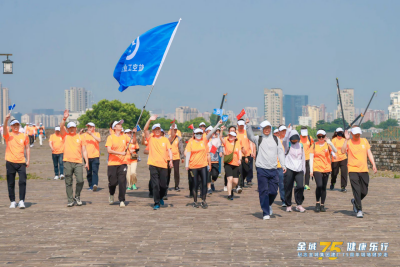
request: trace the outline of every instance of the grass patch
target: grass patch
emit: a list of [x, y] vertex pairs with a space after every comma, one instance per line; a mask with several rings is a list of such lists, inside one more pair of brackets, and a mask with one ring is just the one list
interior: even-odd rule
[[[27, 176], [27, 180], [34, 180], [43, 179], [40, 177], [35, 173], [28, 173]], [[7, 180], [6, 177], [0, 176], [0, 181], [4, 181]], [[17, 173], [15, 180], [19, 180], [19, 177]]]
[[396, 179], [400, 178], [400, 175], [396, 174], [394, 176], [395, 180]]
[[104, 156], [104, 153], [99, 154], [102, 156]]

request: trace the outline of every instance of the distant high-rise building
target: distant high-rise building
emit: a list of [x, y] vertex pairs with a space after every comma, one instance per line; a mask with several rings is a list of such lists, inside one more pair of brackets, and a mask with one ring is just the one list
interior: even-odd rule
[[282, 89], [278, 88], [275, 88], [271, 89], [264, 89], [264, 116], [265, 120], [268, 120], [272, 125], [273, 126], [279, 126], [283, 121], [283, 94]]
[[11, 114], [14, 119], [16, 119], [21, 122], [22, 113], [18, 112], [14, 112], [14, 110]]
[[10, 104], [9, 93], [9, 89], [4, 87], [3, 88], [0, 82], [0, 115], [1, 123], [3, 123], [5, 118], [9, 112], [8, 107]]
[[390, 104], [388, 108], [388, 113], [389, 111], [388, 118], [398, 120], [399, 124], [400, 122], [400, 91], [396, 92], [392, 92], [390, 95]]
[[90, 91], [86, 91], [85, 88], [72, 87], [69, 89], [65, 90], [65, 109], [67, 109], [72, 112], [83, 112], [92, 107], [93, 101], [92, 94]]
[[236, 115], [232, 110], [228, 110], [224, 113], [229, 116], [228, 117], [228, 118], [231, 124], [232, 125], [233, 125], [237, 124], [237, 120]]
[[364, 118], [363, 122], [371, 121], [376, 125], [380, 124], [383, 121], [385, 121], [385, 114], [383, 110], [368, 110], [364, 116]]
[[329, 123], [330, 123], [334, 120], [333, 117], [333, 113], [327, 113], [329, 112], [325, 113], [325, 121]]
[[307, 116], [299, 116], [298, 119], [299, 123], [298, 124], [302, 126], [307, 126], [311, 128], [312, 128], [312, 118]]
[[283, 115], [285, 118], [285, 124], [299, 125], [299, 116], [302, 116], [302, 107], [308, 105], [308, 96], [306, 95], [284, 95], [283, 100]]
[[[342, 89], [340, 93], [342, 101], [344, 117], [345, 119], [349, 124], [354, 121], [355, 117], [354, 96], [354, 89]], [[342, 118], [341, 108], [340, 103], [339, 96], [337, 96], [337, 103], [336, 118]]]
[[318, 106], [306, 105], [308, 106], [303, 106], [302, 111], [302, 116], [305, 117], [310, 117], [311, 119], [311, 127], [314, 128], [316, 127], [316, 123], [320, 120], [320, 109]]
[[21, 123], [34, 123], [34, 115], [31, 113], [27, 114], [25, 114], [21, 116]]
[[177, 121], [178, 122], [182, 123], [196, 118], [197, 117], [199, 112], [198, 111], [196, 108], [191, 108], [187, 106], [182, 106], [184, 107], [180, 107], [176, 108], [175, 117]]
[[244, 107], [246, 114], [250, 121], [251, 126], [252, 125], [255, 125], [259, 123], [257, 122], [258, 116], [258, 108], [256, 107]]
[[326, 110], [326, 106], [323, 104], [321, 104], [319, 108], [320, 110], [320, 120], [324, 120], [325, 122]]

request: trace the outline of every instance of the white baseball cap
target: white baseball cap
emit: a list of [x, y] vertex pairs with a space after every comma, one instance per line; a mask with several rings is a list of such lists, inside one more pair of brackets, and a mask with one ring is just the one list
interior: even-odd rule
[[317, 133], [317, 135], [326, 135], [326, 132], [323, 130], [318, 130]]
[[279, 131], [280, 130], [276, 129], [275, 128], [274, 133], [278, 133]]
[[152, 127], [152, 131], [153, 130], [157, 128], [160, 128], [161, 130], [161, 126], [158, 122], [156, 125], [155, 123]]
[[10, 122], [10, 126], [11, 126], [15, 124], [19, 124], [21, 123], [17, 120], [15, 119]]
[[125, 123], [124, 122], [124, 120], [119, 120], [121, 121], [114, 121], [114, 123], [112, 125], [112, 129], [114, 129], [116, 125], [121, 124]]
[[123, 132], [128, 133], [133, 131], [129, 129], [127, 129]]
[[95, 124], [91, 122], [90, 122], [86, 124], [86, 126], [90, 126], [95, 127]]
[[362, 131], [360, 127], [355, 127], [351, 129], [351, 131], [353, 135], [358, 134], [362, 134]]
[[201, 122], [199, 125], [199, 127], [202, 126], [206, 126], [205, 122]]
[[229, 132], [229, 135], [236, 137], [237, 136], [236, 132]]
[[239, 126], [245, 125], [245, 124], [244, 120], [239, 120], [237, 123], [237, 125], [241, 125]]
[[70, 122], [67, 124], [67, 128], [76, 127], [76, 126], [75, 122]]
[[199, 128], [196, 128], [194, 131], [195, 134], [199, 133], [203, 133], [203, 130]]
[[55, 131], [60, 131], [60, 127], [58, 125], [56, 128], [55, 126]]
[[336, 129], [336, 132], [344, 132], [342, 128], [341, 129], [340, 127]]
[[279, 127], [279, 131], [287, 130], [286, 126], [283, 125]]
[[308, 134], [308, 129], [301, 129], [301, 136], [307, 136]]
[[270, 122], [267, 120], [266, 120], [264, 121], [260, 124], [261, 129], [262, 128], [264, 128], [268, 126], [272, 126]]
[[177, 125], [175, 123], [175, 127], [173, 128], [172, 124], [170, 128], [171, 129], [178, 129]]
[[214, 127], [210, 126], [206, 129], [206, 131], [210, 131], [214, 129], [212, 128]]

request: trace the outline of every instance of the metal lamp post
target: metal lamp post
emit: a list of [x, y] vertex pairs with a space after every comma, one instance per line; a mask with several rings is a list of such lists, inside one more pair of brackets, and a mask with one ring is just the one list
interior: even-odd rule
[[13, 74], [13, 61], [11, 61], [8, 57], [13, 55], [11, 54], [0, 54], [0, 56], [7, 56], [7, 59], [2, 62], [3, 64], [3, 74]]

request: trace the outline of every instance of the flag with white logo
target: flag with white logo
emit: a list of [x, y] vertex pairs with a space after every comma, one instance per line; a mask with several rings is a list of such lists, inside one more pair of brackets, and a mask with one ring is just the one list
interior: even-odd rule
[[146, 32], [135, 39], [124, 52], [115, 68], [113, 76], [120, 83], [119, 91], [123, 91], [130, 86], [135, 86], [140, 85], [144, 86], [149, 85], [154, 85], [162, 66], [174, 37], [180, 22], [180, 20], [178, 21], [158, 26]]
[[221, 109], [214, 109], [213, 114], [220, 116], [223, 114], [223, 110]]

